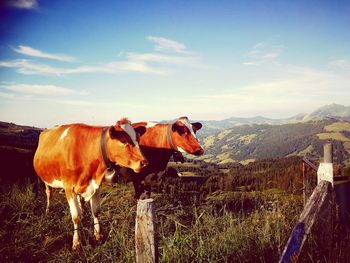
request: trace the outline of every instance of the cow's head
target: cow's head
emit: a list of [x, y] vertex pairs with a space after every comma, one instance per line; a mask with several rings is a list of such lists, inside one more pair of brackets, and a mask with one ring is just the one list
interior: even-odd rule
[[109, 132], [110, 142], [108, 148], [108, 157], [114, 162], [121, 166], [133, 169], [137, 173], [141, 171], [148, 163], [146, 159], [142, 153], [139, 144], [139, 136], [145, 132], [145, 127], [140, 126], [134, 129], [128, 119], [124, 118], [117, 122], [116, 125], [110, 127]]
[[203, 154], [204, 151], [198, 140], [196, 136], [196, 132], [203, 126], [200, 122], [190, 123], [187, 117], [181, 117], [173, 124], [171, 128], [172, 132], [172, 143], [175, 149], [181, 152], [184, 152], [198, 156]]

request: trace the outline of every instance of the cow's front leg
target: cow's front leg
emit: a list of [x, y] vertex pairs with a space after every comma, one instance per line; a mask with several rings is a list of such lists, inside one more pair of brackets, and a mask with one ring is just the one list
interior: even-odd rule
[[103, 238], [102, 231], [101, 233], [101, 228], [99, 223], [98, 216], [100, 212], [100, 207], [99, 203], [100, 197], [100, 193], [99, 188], [95, 193], [90, 200], [90, 204], [93, 218], [94, 222], [94, 233], [96, 241], [101, 241]]
[[68, 201], [72, 218], [73, 224], [74, 225], [73, 242], [72, 249], [75, 250], [79, 249], [81, 245], [80, 242], [78, 228], [79, 230], [79, 218], [81, 214], [80, 208], [79, 207], [78, 198], [76, 194], [70, 189], [66, 189], [65, 194], [66, 192], [66, 197]]
[[136, 199], [140, 199], [140, 197], [143, 192], [143, 188], [141, 184], [141, 180], [138, 178], [133, 178], [132, 182], [133, 182], [134, 189], [135, 193], [134, 198]]

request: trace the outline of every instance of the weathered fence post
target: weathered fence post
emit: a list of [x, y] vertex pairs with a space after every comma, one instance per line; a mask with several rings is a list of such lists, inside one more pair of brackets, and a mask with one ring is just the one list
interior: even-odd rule
[[[318, 237], [319, 241], [318, 243], [320, 247], [324, 248], [324, 252], [328, 251], [328, 257], [330, 258], [333, 250], [332, 249], [333, 235], [335, 208], [335, 194], [333, 190], [332, 193], [328, 197], [328, 204], [325, 209], [320, 212], [318, 224], [320, 231]], [[331, 143], [325, 143], [324, 146], [324, 153], [323, 162], [321, 162], [317, 172], [318, 182], [325, 180], [332, 184], [332, 188], [334, 191], [334, 184], [333, 161], [333, 148]]]
[[318, 182], [319, 183], [323, 180], [325, 180], [329, 182], [334, 186], [333, 169], [333, 158], [332, 145], [331, 143], [328, 143], [324, 144], [324, 162], [321, 162], [320, 164], [317, 172]]
[[312, 227], [318, 218], [322, 210], [329, 205], [329, 196], [332, 190], [332, 187], [330, 183], [326, 181], [322, 181], [321, 183], [317, 185], [307, 202], [302, 213], [301, 214], [298, 222], [295, 226], [286, 245], [279, 262], [282, 263], [288, 263], [297, 262], [300, 253], [308, 235], [310, 234]]
[[306, 196], [307, 186], [308, 184], [306, 179], [305, 170], [305, 164], [306, 163], [302, 162], [302, 172], [303, 188], [303, 204], [305, 207], [306, 201]]
[[333, 220], [332, 213], [334, 201], [333, 181], [332, 144], [324, 144], [324, 162], [321, 162], [317, 172], [318, 180], [318, 184], [304, 207], [304, 209], [300, 216], [298, 223], [295, 226], [280, 259], [280, 263], [296, 263], [301, 252], [303, 245], [311, 231], [312, 227], [317, 220], [320, 226], [322, 224], [322, 237], [321, 241], [326, 249], [331, 250]]
[[157, 243], [155, 237], [155, 211], [153, 203], [153, 199], [146, 199], [144, 200], [138, 200], [137, 205], [137, 212], [135, 226], [135, 237], [136, 259], [137, 263], [158, 263], [158, 252]]

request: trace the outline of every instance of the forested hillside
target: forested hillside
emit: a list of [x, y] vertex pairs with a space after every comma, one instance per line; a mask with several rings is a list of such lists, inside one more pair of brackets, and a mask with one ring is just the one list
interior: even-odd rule
[[36, 178], [32, 163], [35, 150], [37, 146], [39, 135], [42, 130], [34, 127], [16, 125], [12, 123], [0, 122], [0, 155], [2, 167], [2, 171], [0, 174], [0, 179], [4, 179], [8, 181], [20, 181], [26, 178], [32, 179]]
[[334, 155], [336, 162], [348, 165], [348, 161], [350, 146], [350, 123], [345, 121], [339, 121], [335, 119], [327, 118], [323, 119], [296, 123], [277, 125], [260, 124], [244, 125], [226, 129], [214, 135], [207, 137], [204, 141], [205, 155], [199, 159], [223, 164], [230, 162], [239, 162], [246, 163], [250, 161], [272, 158], [279, 158], [291, 156], [305, 156], [311, 159], [318, 159], [322, 156], [323, 144], [327, 141], [332, 141], [334, 148]]

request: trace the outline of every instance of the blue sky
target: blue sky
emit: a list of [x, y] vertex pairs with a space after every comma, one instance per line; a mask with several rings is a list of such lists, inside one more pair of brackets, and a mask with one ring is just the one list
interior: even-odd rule
[[350, 1], [343, 1], [143, 1], [93, 1], [7, 0], [0, 3], [0, 120], [43, 127], [74, 122], [108, 125], [127, 115], [132, 121], [173, 119], [185, 115], [192, 119], [222, 119], [233, 116], [246, 117], [260, 115], [275, 118], [288, 117], [302, 112], [308, 113], [321, 106], [332, 103], [350, 105]]

